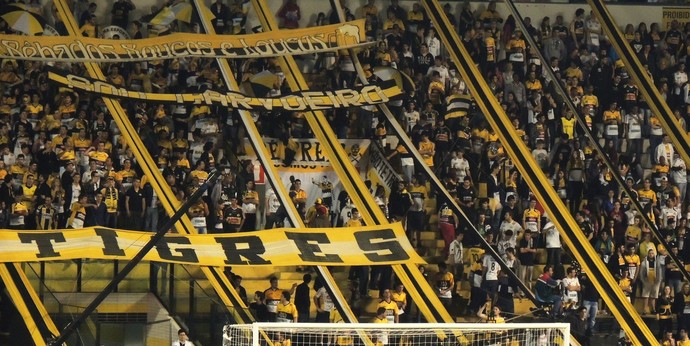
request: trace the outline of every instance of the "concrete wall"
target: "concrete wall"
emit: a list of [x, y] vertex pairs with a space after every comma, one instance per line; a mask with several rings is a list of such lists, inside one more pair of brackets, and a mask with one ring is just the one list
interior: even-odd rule
[[[661, 22], [662, 6], [657, 6], [622, 4], [610, 4], [608, 8], [621, 28], [630, 23], [636, 25], [643, 21], [649, 25], [654, 22]], [[544, 16], [550, 16], [553, 22], [556, 15], [563, 15], [566, 22], [571, 20], [576, 9], [581, 8], [588, 10], [588, 4], [548, 3], [517, 3], [517, 8], [524, 17], [531, 17], [533, 25], [537, 26]], [[297, 0], [302, 10], [303, 19], [299, 22], [302, 27], [313, 25], [319, 12], [330, 13], [330, 2], [326, 0]], [[134, 0], [137, 8], [129, 17], [135, 19], [149, 13], [151, 5], [155, 5], [160, 8], [164, 2], [163, 0]], [[90, 0], [99, 4], [97, 14], [103, 24], [109, 24], [109, 13], [113, 0]], [[344, 0], [348, 7], [357, 15], [366, 0]], [[389, 4], [390, 0], [376, 0], [376, 4], [382, 17]], [[273, 13], [277, 12], [285, 0], [267, 0]], [[472, 2], [472, 8], [481, 13], [486, 7], [487, 2]], [[259, 24], [258, 20], [251, 9], [247, 24], [251, 27]], [[457, 0], [450, 3], [455, 13], [459, 13], [462, 2]], [[400, 5], [409, 10], [415, 1], [407, 0], [401, 0]], [[497, 9], [506, 18], [508, 12], [503, 4], [499, 1]], [[211, 4], [212, 0], [206, 0], [206, 4]], [[224, 0], [227, 4], [231, 0]]]

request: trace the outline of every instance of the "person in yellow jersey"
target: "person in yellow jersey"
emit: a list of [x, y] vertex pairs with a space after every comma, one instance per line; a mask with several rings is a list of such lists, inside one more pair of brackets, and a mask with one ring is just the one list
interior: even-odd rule
[[138, 175], [132, 167], [132, 163], [130, 159], [125, 159], [123, 162], [123, 169], [117, 173], [116, 177], [120, 178], [120, 184], [122, 187], [123, 191], [125, 191], [132, 187], [134, 179], [138, 177]]
[[[387, 317], [387, 309], [384, 307], [378, 307], [377, 310], [376, 315], [372, 321], [372, 323], [379, 324], [387, 324], [391, 322]], [[388, 344], [388, 333], [384, 331], [381, 331], [372, 336], [372, 340], [376, 346], [382, 346]]]
[[626, 246], [629, 245], [633, 245], [637, 246], [642, 237], [642, 232], [640, 223], [642, 218], [637, 214], [634, 218], [633, 224], [628, 226], [625, 232], [625, 242]]
[[88, 197], [85, 195], [80, 195], [78, 201], [74, 203], [73, 202], [70, 216], [67, 222], [67, 228], [79, 229], [84, 228], [84, 223], [86, 219], [86, 208], [93, 206], [93, 205], [88, 203]]
[[424, 161], [427, 166], [433, 170], [434, 165], [435, 145], [429, 138], [428, 134], [424, 133], [422, 135], [422, 141], [419, 142], [418, 146], [418, 150]]
[[565, 115], [561, 119], [560, 125], [561, 133], [564, 137], [565, 135], [567, 139], [573, 139], [575, 134], [574, 130], [576, 121], [573, 116], [572, 112], [569, 110], [564, 111]]
[[98, 32], [98, 28], [96, 22], [96, 18], [98, 17], [94, 14], [92, 14], [88, 20], [88, 22], [83, 25], [80, 29], [80, 33], [82, 33], [82, 35], [86, 37], [97, 38]]
[[385, 289], [383, 293], [383, 299], [379, 303], [377, 308], [385, 308], [385, 315], [388, 320], [388, 323], [399, 323], [399, 315], [398, 304], [394, 301], [392, 299], [391, 293], [390, 289]]
[[647, 205], [651, 203], [651, 206], [654, 207], [657, 205], [657, 197], [655, 192], [651, 188], [651, 181], [649, 178], [645, 178], [643, 184], [643, 189], [638, 190], [638, 194], [639, 202], [643, 208]]
[[626, 246], [626, 252], [623, 257], [624, 264], [626, 270], [622, 271], [628, 274], [625, 276], [630, 282], [630, 294], [627, 295], [634, 304], [637, 280], [639, 275], [641, 262], [639, 256], [636, 252], [636, 244], [630, 244]]
[[664, 346], [676, 346], [677, 344], [672, 331], [667, 331], [662, 335], [661, 340], [661, 345]]
[[455, 280], [453, 274], [447, 270], [447, 264], [444, 262], [439, 262], [438, 267], [439, 271], [435, 274], [434, 286], [437, 296], [441, 301], [444, 306], [451, 312], [452, 300], [452, 295], [454, 290], [455, 284]]
[[534, 233], [540, 233], [541, 227], [541, 213], [536, 207], [536, 199], [532, 198], [529, 203], [529, 207], [523, 212], [523, 229], [528, 231], [528, 229]]
[[283, 290], [281, 294], [281, 298], [279, 303], [276, 309], [276, 322], [281, 323], [294, 323], [298, 322], [298, 311], [295, 305], [290, 301], [291, 297], [291, 291]]
[[359, 227], [363, 226], [361, 216], [357, 208], [352, 208], [351, 211], [351, 218], [346, 222], [344, 226], [347, 227]]
[[[264, 304], [267, 306], [269, 318], [268, 317], [269, 322], [275, 322], [276, 320], [278, 311], [277, 310], [280, 303], [282, 299], [282, 292], [284, 291], [278, 288], [278, 277], [273, 276], [269, 279], [270, 287], [264, 291]], [[297, 284], [295, 283], [292, 288], [289, 292], [291, 295], [296, 290]]]
[[[34, 208], [34, 204], [36, 201], [36, 194], [37, 186], [35, 183], [35, 177], [32, 173], [26, 176], [26, 182], [21, 185], [22, 195], [22, 199], [25, 204], [30, 212], [32, 212]], [[29, 222], [28, 225], [30, 226], [34, 226], [33, 222]]]
[[487, 313], [487, 309], [491, 302], [487, 301], [480, 309], [477, 314], [477, 315], [483, 322], [488, 323], [505, 323], [505, 318], [501, 315], [501, 311], [499, 307], [495, 305], [491, 308], [491, 312]]
[[22, 153], [16, 156], [15, 163], [10, 166], [9, 173], [12, 178], [14, 178], [13, 186], [18, 187], [23, 180], [23, 175], [27, 172], [28, 168], [26, 164], [25, 157]]
[[614, 148], [619, 151], [620, 147], [619, 132], [622, 124], [622, 117], [620, 112], [618, 108], [617, 102], [613, 102], [609, 105], [609, 109], [603, 112], [604, 124], [605, 124], [604, 137], [607, 141], [610, 141], [614, 143]]
[[677, 341], [676, 342], [676, 346], [690, 346], [690, 339], [688, 336], [687, 330], [684, 328], [679, 331], [679, 336]]
[[87, 150], [85, 154], [91, 159], [89, 160], [96, 162], [96, 168], [102, 171], [105, 167], [105, 163], [109, 155], [106, 151], [104, 142], [99, 142], [94, 150], [93, 146]]
[[407, 321], [407, 315], [405, 315], [405, 310], [407, 307], [407, 294], [404, 289], [404, 285], [402, 283], [398, 283], [395, 287], [395, 289], [391, 292], [391, 296], [392, 300], [396, 302], [398, 306], [398, 319], [401, 323]]
[[275, 346], [292, 346], [290, 336], [283, 332], [277, 332], [275, 336], [275, 340], [273, 344]]
[[21, 230], [26, 229], [26, 222], [25, 218], [29, 213], [28, 209], [22, 200], [22, 196], [19, 191], [15, 196], [15, 202], [11, 205], [9, 219], [9, 229]]

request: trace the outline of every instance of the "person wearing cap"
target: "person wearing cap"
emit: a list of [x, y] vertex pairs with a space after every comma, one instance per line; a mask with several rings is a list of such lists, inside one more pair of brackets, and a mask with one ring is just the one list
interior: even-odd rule
[[245, 220], [245, 215], [243, 209], [239, 205], [237, 200], [237, 196], [234, 194], [229, 196], [229, 205], [226, 205], [223, 209], [223, 233], [235, 233], [239, 232], [242, 228], [243, 224]]
[[315, 204], [311, 206], [307, 209], [305, 219], [305, 225], [309, 225], [313, 222], [316, 217], [316, 212], [317, 207], [322, 205], [322, 201], [323, 202], [321, 198], [317, 198], [314, 203]]

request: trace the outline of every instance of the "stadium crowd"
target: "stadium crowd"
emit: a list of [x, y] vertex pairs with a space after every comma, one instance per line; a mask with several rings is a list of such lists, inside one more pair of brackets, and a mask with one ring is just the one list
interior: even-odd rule
[[[583, 10], [541, 18], [535, 27], [526, 17], [527, 33], [516, 28], [514, 17], [502, 18], [492, 1], [479, 13], [467, 2], [457, 14], [446, 4], [445, 12], [520, 136], [585, 234], [631, 300], [642, 299], [641, 313], [659, 315], [661, 339], [669, 337], [666, 332], [690, 328], [690, 286], [666, 255], [672, 250], [685, 262], [690, 261], [688, 237], [687, 168], [607, 40], [597, 19]], [[439, 271], [431, 280], [442, 301], [450, 308], [457, 288], [467, 281], [471, 290], [470, 313], [484, 316], [486, 298], [498, 297], [496, 307], [508, 314], [513, 313], [513, 296], [521, 296], [517, 286], [479, 246], [479, 237], [485, 238], [544, 303], [552, 303], [556, 317], [565, 308], [586, 307], [589, 333], [594, 328], [600, 297], [584, 272], [562, 266], [567, 256], [557, 230], [531, 192], [469, 94], [467, 86], [446, 53], [434, 29], [419, 3], [404, 9], [397, 0], [369, 1], [360, 8], [344, 9], [348, 19], [365, 18], [368, 39], [379, 43], [358, 53], [372, 83], [377, 81], [376, 69], [387, 66], [404, 72], [415, 81], [415, 88], [388, 105], [434, 171], [480, 233], [470, 232], [467, 222], [426, 186], [426, 178], [403, 146], [391, 146], [387, 138], [391, 130], [375, 106], [325, 111], [339, 138], [367, 138], [379, 142], [404, 178], [387, 197], [382, 187], [372, 191], [391, 220], [404, 221], [411, 241], [423, 251], [421, 233], [428, 230], [432, 214], [445, 245]], [[151, 185], [100, 97], [55, 86], [47, 78], [48, 67], [86, 76], [83, 64], [66, 62], [44, 63], [5, 59], [0, 69], [0, 152], [0, 225], [13, 229], [47, 229], [104, 226], [136, 230], [155, 230], [166, 216]], [[213, 106], [166, 105], [122, 101], [123, 108], [178, 199], [183, 201], [217, 169], [223, 170], [222, 178], [188, 212], [199, 233], [251, 231], [283, 225], [286, 214], [272, 188], [261, 197], [254, 186], [254, 166], [244, 159], [243, 131], [237, 110]], [[685, 131], [690, 101], [686, 59], [690, 54], [690, 24], [680, 27], [676, 21], [664, 32], [657, 23], [626, 24], [625, 35]], [[138, 91], [176, 93], [225, 88], [217, 63], [210, 59], [180, 58], [169, 60], [102, 64], [108, 83]], [[309, 225], [362, 225], [357, 209], [344, 194], [332, 196], [333, 181], [316, 182], [324, 193], [312, 207], [298, 179], [290, 185], [290, 196]], [[315, 89], [350, 88], [358, 84], [352, 58], [345, 52], [319, 54], [309, 83]], [[313, 137], [302, 113], [252, 112], [262, 135], [281, 139], [289, 146], [293, 139]], [[111, 23], [131, 30], [131, 37], [147, 37], [151, 32], [200, 31], [198, 22], [189, 26], [174, 22], [163, 30], [147, 25], [154, 13], [130, 22], [128, 13], [135, 8], [129, 0], [113, 3]], [[227, 34], [247, 33], [248, 2], [215, 0], [211, 6], [216, 32]], [[389, 269], [353, 270], [360, 295], [368, 295], [368, 288], [380, 290], [384, 301], [392, 299], [405, 310], [403, 286], [394, 284]], [[289, 92], [275, 61], [270, 58], [235, 61], [232, 66], [240, 82], [267, 69], [279, 76], [270, 96]], [[563, 98], [569, 96], [619, 172], [608, 171], [564, 104]], [[112, 24], [95, 15], [97, 4], [80, 1], [74, 11], [85, 35], [98, 35], [97, 27]], [[670, 250], [656, 244], [630, 200], [637, 199], [670, 244]], [[278, 13], [284, 28], [297, 28], [301, 14], [298, 0], [289, 0]], [[318, 15], [316, 25], [339, 22], [335, 11]], [[612, 177], [618, 173], [635, 193], [626, 195]], [[560, 83], [569, 95], [555, 93], [553, 83]], [[65, 35], [65, 25], [55, 18], [54, 28]], [[539, 49], [549, 61], [542, 63], [533, 55]], [[524, 34], [535, 39], [537, 47], [526, 45]], [[550, 68], [557, 77], [552, 81], [543, 71]], [[427, 208], [428, 200], [436, 198], [436, 209]], [[672, 328], [671, 315], [677, 314], [677, 329]], [[0, 21], [3, 33], [13, 32]], [[544, 274], [534, 278], [535, 267]]]

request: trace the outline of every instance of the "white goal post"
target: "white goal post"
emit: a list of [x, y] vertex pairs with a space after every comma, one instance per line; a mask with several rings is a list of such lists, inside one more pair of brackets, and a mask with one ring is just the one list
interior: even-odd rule
[[453, 324], [419, 323], [380, 324], [375, 323], [255, 323], [251, 324], [230, 324], [223, 327], [223, 346], [295, 346], [308, 345], [320, 346], [324, 345], [341, 346], [355, 345], [372, 346], [446, 346], [454, 345], [537, 346], [570, 345], [570, 325], [566, 323], [460, 323]]

